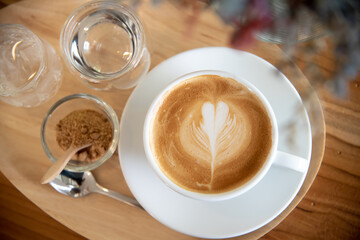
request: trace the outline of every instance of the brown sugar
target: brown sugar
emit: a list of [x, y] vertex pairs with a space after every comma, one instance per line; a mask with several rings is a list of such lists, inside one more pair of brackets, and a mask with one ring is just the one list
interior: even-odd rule
[[56, 139], [61, 149], [66, 150], [72, 145], [75, 147], [79, 147], [90, 143], [93, 144], [89, 147], [79, 151], [73, 156], [72, 160], [76, 160], [86, 162], [93, 162], [106, 153], [111, 143], [113, 136], [112, 126], [105, 114], [94, 110], [86, 109], [82, 110], [77, 110], [70, 113], [57, 124], [56, 129]]

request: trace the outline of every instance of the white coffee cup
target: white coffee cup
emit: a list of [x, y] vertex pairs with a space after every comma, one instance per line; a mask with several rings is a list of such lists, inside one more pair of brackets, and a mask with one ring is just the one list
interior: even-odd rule
[[[269, 170], [272, 164], [276, 164], [300, 172], [305, 172], [308, 168], [309, 161], [300, 157], [277, 150], [278, 144], [278, 128], [276, 118], [271, 106], [267, 99], [265, 97], [257, 88], [247, 81], [227, 72], [211, 70], [205, 70], [203, 71], [198, 71], [187, 74], [180, 77], [171, 82], [167, 87], [162, 90], [154, 100], [149, 108], [145, 119], [143, 135], [144, 147], [147, 159], [152, 168], [160, 179], [171, 189], [185, 196], [195, 199], [202, 200], [217, 201], [229, 199], [240, 195], [252, 188], [264, 177]], [[217, 193], [203, 193], [190, 191], [178, 185], [170, 180], [162, 171], [158, 165], [150, 146], [150, 138], [151, 120], [156, 113], [159, 102], [162, 101], [164, 95], [176, 85], [186, 80], [201, 75], [217, 75], [222, 77], [231, 78], [237, 81], [248, 88], [252, 92], [261, 100], [266, 109], [272, 125], [272, 145], [267, 158], [261, 169], [246, 183], [234, 189], [227, 192]]]

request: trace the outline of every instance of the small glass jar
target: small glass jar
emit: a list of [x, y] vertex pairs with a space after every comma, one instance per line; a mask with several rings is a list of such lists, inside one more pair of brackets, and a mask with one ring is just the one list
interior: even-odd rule
[[93, 95], [79, 93], [79, 94], [70, 95], [59, 100], [50, 108], [43, 120], [41, 127], [41, 132], [40, 136], [42, 145], [45, 152], [48, 157], [52, 162], [56, 162], [57, 159], [63, 155], [65, 151], [59, 147], [56, 137], [56, 130], [57, 124], [69, 114], [74, 111], [88, 109], [102, 113], [107, 117], [111, 124], [112, 128], [112, 139], [108, 150], [99, 158], [92, 162], [85, 162], [73, 160], [70, 160], [64, 169], [73, 172], [80, 172], [89, 171], [98, 167], [112, 157], [113, 153], [116, 151], [119, 137], [119, 121], [116, 113], [111, 106], [101, 99]]
[[117, 2], [100, 0], [88, 3], [81, 6], [70, 15], [63, 27], [60, 38], [60, 47], [64, 60], [69, 68], [83, 79], [84, 83], [94, 89], [99, 90], [107, 90], [126, 89], [134, 87], [137, 83], [143, 79], [149, 68], [150, 64], [150, 56], [146, 46], [146, 41], [143, 27], [137, 15], [129, 7], [122, 5]]
[[12, 105], [23, 107], [35, 107], [52, 97], [56, 93], [60, 86], [62, 75], [62, 65], [59, 57], [52, 46], [47, 42], [42, 40], [26, 27], [18, 24], [0, 24], [0, 100]]

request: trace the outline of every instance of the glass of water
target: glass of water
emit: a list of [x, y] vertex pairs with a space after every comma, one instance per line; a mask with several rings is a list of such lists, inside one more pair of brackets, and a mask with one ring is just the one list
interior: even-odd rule
[[150, 65], [150, 56], [146, 46], [145, 36], [143, 27], [137, 15], [128, 7], [120, 4], [119, 2], [101, 0], [90, 2], [81, 6], [72, 13], [68, 18], [62, 29], [60, 40], [60, 46], [64, 60], [69, 68], [74, 72], [80, 75], [84, 83], [96, 90], [111, 90], [132, 88], [145, 77]]
[[53, 47], [48, 43], [40, 38], [23, 25], [15, 24], [0, 24], [0, 100], [9, 104], [21, 107], [34, 107], [39, 105], [50, 98], [56, 93], [60, 86], [62, 75], [62, 66], [60, 58], [56, 53]]

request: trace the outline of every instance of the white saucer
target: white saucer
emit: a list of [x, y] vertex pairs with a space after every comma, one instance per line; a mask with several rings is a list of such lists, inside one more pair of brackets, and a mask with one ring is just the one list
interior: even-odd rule
[[[245, 234], [255, 230], [267, 224], [282, 212], [293, 200], [303, 183], [307, 172], [301, 173], [273, 165], [266, 176], [252, 189], [240, 196], [229, 200], [218, 202], [204, 202], [187, 198], [169, 189], [156, 175], [148, 163], [144, 153], [142, 135], [144, 120], [148, 108], [155, 97], [169, 82], [184, 74], [199, 70], [218, 70], [230, 72], [253, 83], [265, 96], [273, 107], [279, 126], [279, 150], [287, 152], [310, 160], [312, 143], [310, 123], [300, 97], [291, 83], [268, 62], [252, 54], [227, 48], [215, 47], [191, 50], [174, 56], [161, 63], [150, 72], [145, 80], [134, 91], [130, 97], [122, 115], [119, 148], [119, 155], [121, 167], [127, 183], [133, 194], [147, 212], [160, 222], [177, 231], [193, 236], [205, 238], [226, 238]], [[284, 126], [292, 120], [295, 122], [295, 130], [289, 131]], [[289, 142], [289, 135], [293, 138]]]

